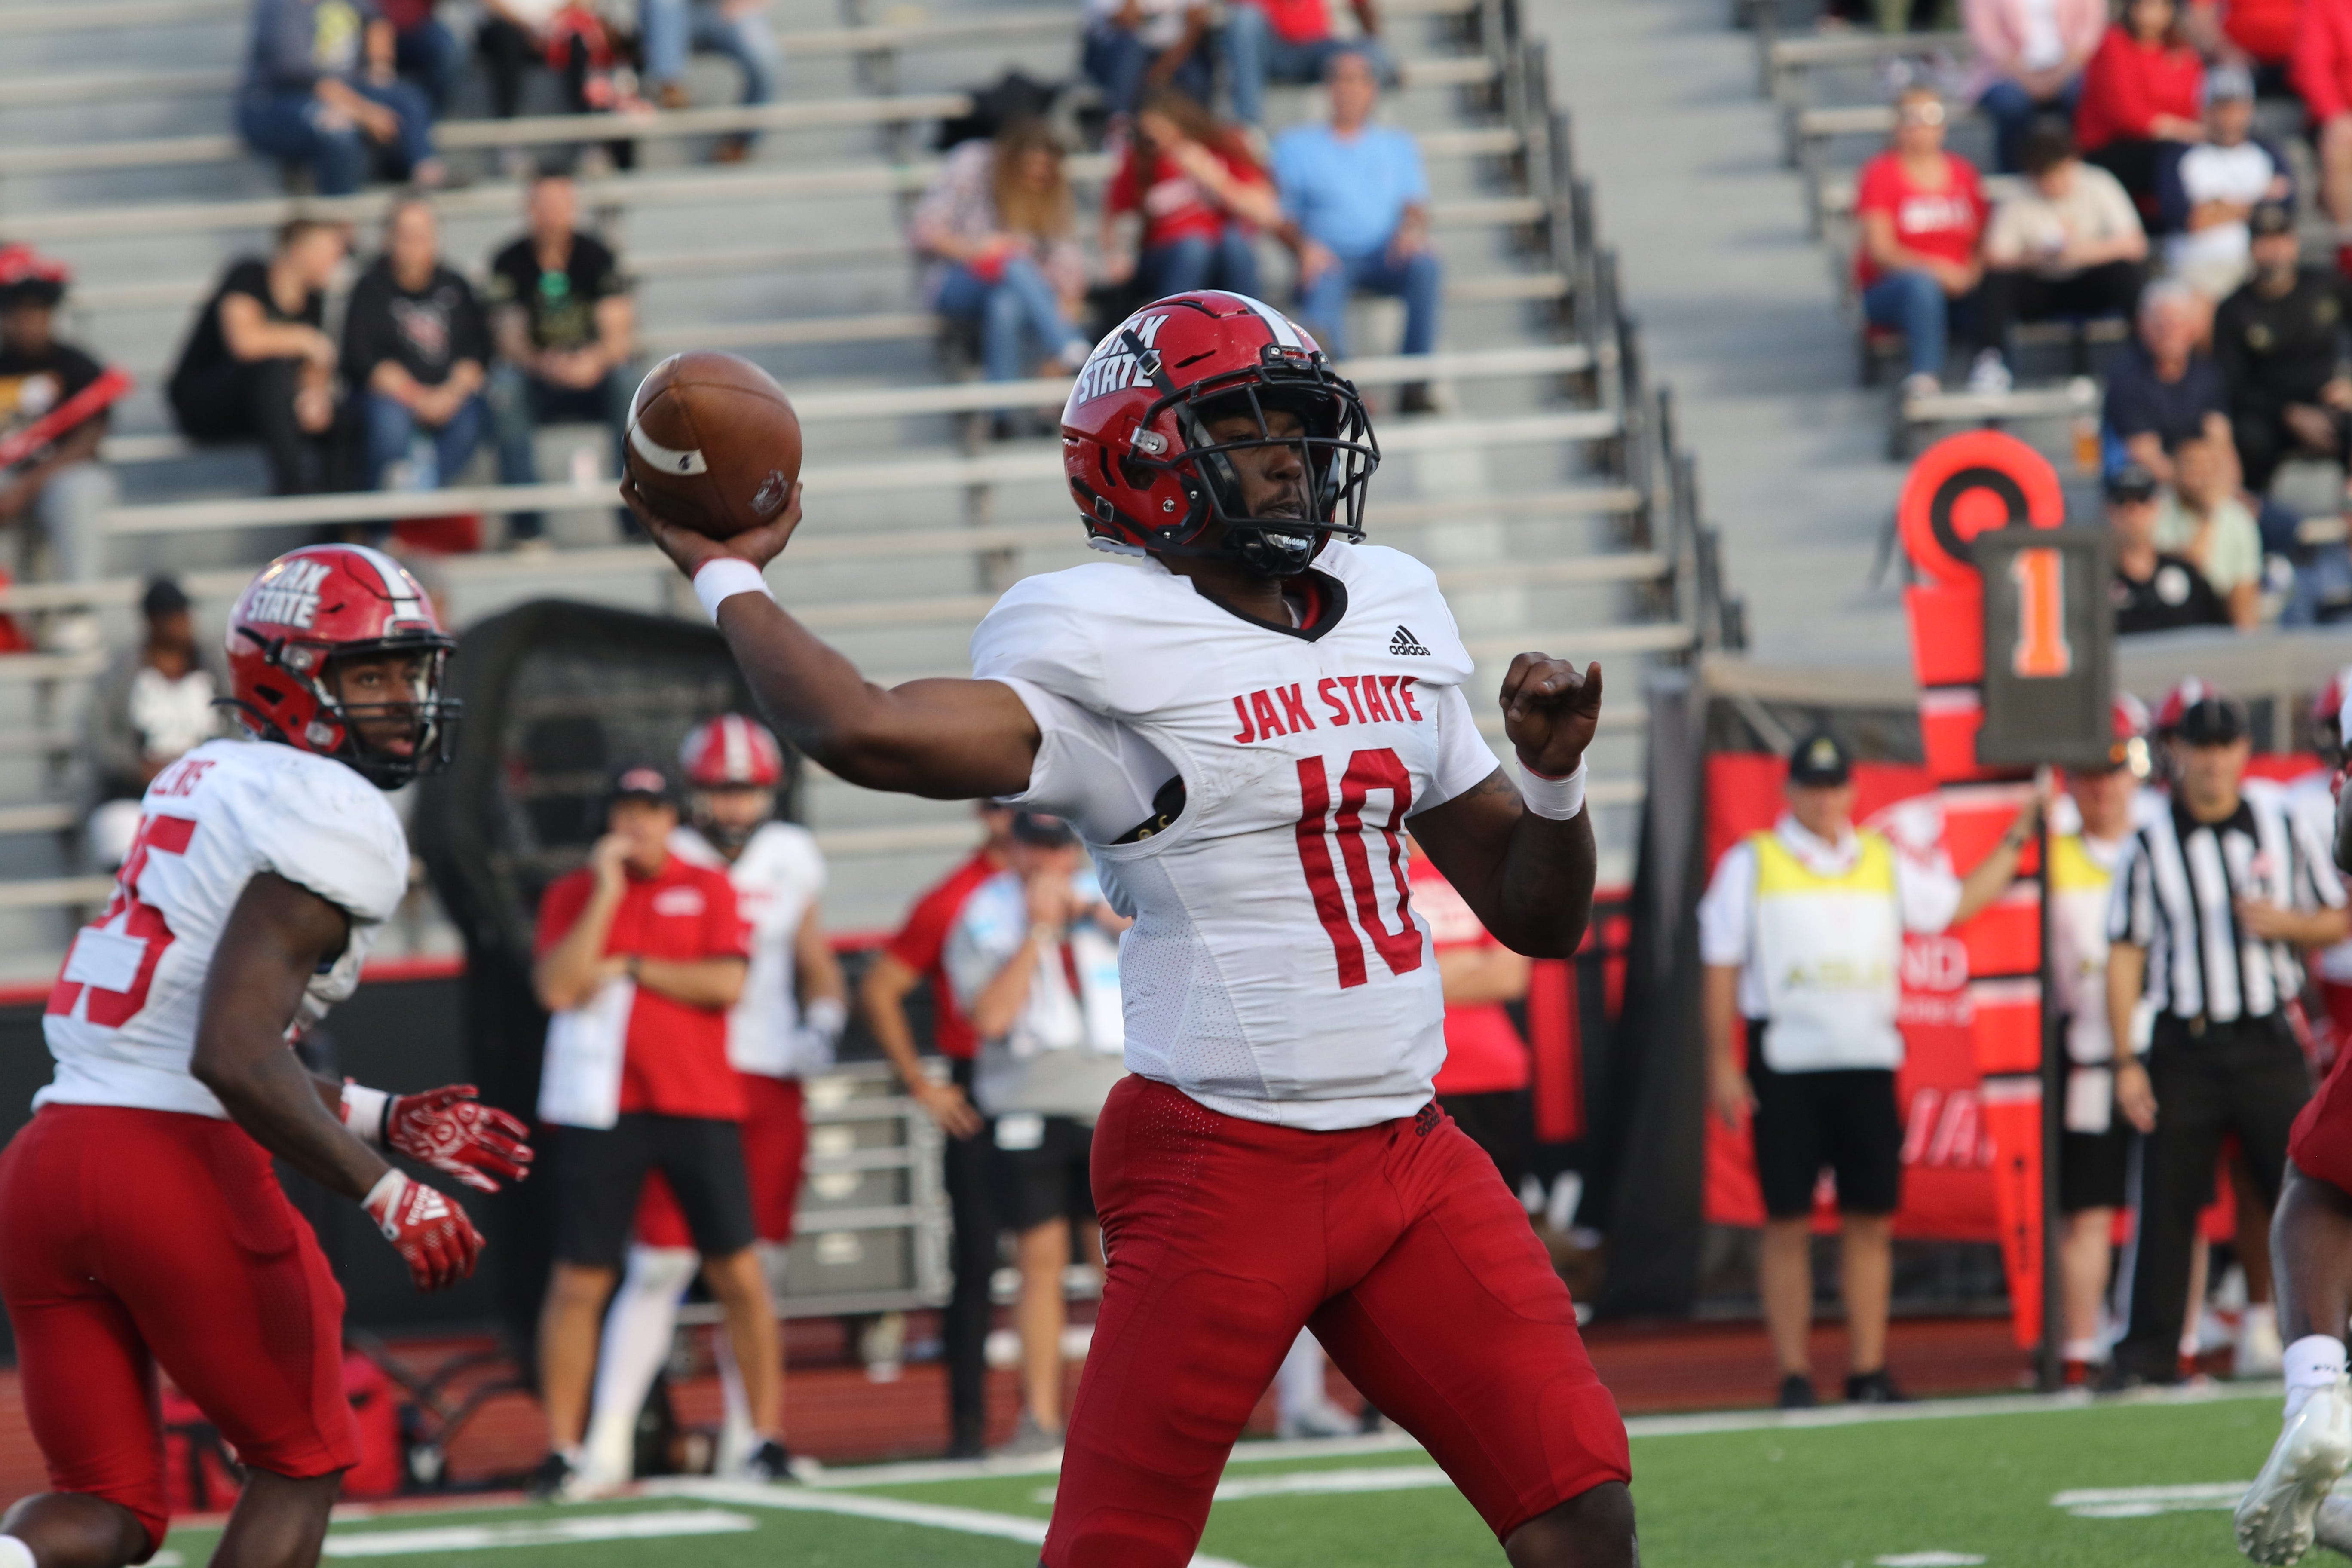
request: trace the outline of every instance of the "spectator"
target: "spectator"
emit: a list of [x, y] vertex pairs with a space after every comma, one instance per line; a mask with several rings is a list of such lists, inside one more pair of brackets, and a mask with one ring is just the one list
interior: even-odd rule
[[1202, 0], [1085, 0], [1081, 62], [1086, 75], [1102, 89], [1105, 109], [1118, 121], [1130, 115], [1145, 92], [1173, 86], [1202, 103], [1209, 100], [1213, 86], [1206, 42], [1211, 12]]
[[989, 1123], [998, 1218], [1013, 1234], [1022, 1285], [1015, 1314], [1022, 1343], [1024, 1408], [1005, 1454], [1031, 1454], [1058, 1448], [1063, 1424], [1061, 1335], [1065, 1325], [1064, 1274], [1073, 1257], [1073, 1231], [1095, 1221], [1088, 1173], [1093, 1125], [1109, 1091], [1125, 1071], [1117, 936], [1131, 923], [1108, 910], [1073, 828], [1061, 818], [1021, 810], [1009, 824], [1005, 869], [972, 891], [949, 935], [943, 961], [957, 1003], [982, 1041], [975, 1075], [975, 1104]]
[[1874, 326], [1899, 330], [1905, 334], [1908, 369], [1902, 391], [1907, 396], [1938, 390], [1946, 359], [1948, 331], [1956, 313], [1972, 318], [1983, 268], [1978, 253], [1989, 210], [1976, 171], [1965, 159], [1944, 151], [1946, 109], [1934, 89], [1914, 86], [1899, 97], [1893, 147], [1871, 159], [1859, 174], [1854, 207], [1861, 227], [1854, 265], [1865, 318]]
[[2263, 550], [2254, 516], [2239, 500], [2227, 449], [2210, 437], [2200, 437], [2180, 442], [2174, 455], [2175, 479], [2159, 504], [2155, 539], [2158, 549], [2190, 562], [2225, 603], [2231, 623], [2243, 632], [2260, 625]]
[[254, 0], [253, 32], [235, 114], [238, 132], [250, 147], [266, 156], [309, 166], [320, 195], [343, 195], [359, 189], [379, 148], [393, 176], [425, 188], [442, 184], [446, 171], [432, 151], [432, 110], [423, 91], [395, 75], [396, 38], [393, 24], [376, 10], [373, 0]]
[[[942, 1321], [943, 1358], [947, 1362], [950, 1426], [949, 1458], [977, 1458], [982, 1453], [985, 1419], [985, 1342], [992, 1317], [992, 1281], [998, 1260], [996, 1212], [990, 1188], [988, 1146], [977, 1137], [984, 1124], [970, 1104], [978, 1040], [958, 1008], [941, 962], [947, 940], [972, 891], [1004, 869], [1011, 810], [984, 801], [976, 807], [987, 836], [971, 858], [919, 898], [901, 928], [882, 949], [861, 981], [860, 1008], [877, 1042], [915, 1100], [947, 1135], [943, 1151], [944, 1180], [951, 1215], [952, 1287]], [[933, 1043], [950, 1066], [948, 1081], [935, 1080], [919, 1063], [905, 1001], [919, 985], [928, 987]]]
[[[612, 251], [597, 237], [577, 229], [578, 188], [566, 174], [542, 171], [530, 184], [526, 232], [493, 258], [488, 294], [492, 342], [500, 361], [490, 375], [488, 395], [502, 484], [529, 484], [539, 479], [533, 438], [541, 424], [567, 420], [602, 423], [610, 431], [617, 475], [633, 389], [625, 374], [632, 350], [634, 312], [627, 282]], [[509, 538], [520, 544], [541, 541], [543, 523], [541, 515], [532, 511], [509, 518]]]
[[[68, 583], [92, 580], [98, 575], [103, 542], [95, 517], [115, 500], [116, 486], [99, 456], [110, 423], [107, 388], [128, 389], [128, 378], [108, 372], [84, 353], [53, 336], [53, 318], [69, 279], [67, 268], [21, 245], [0, 248], [0, 526], [29, 520], [46, 535], [52, 573]], [[71, 411], [77, 398], [89, 407], [77, 418]]]
[[2109, 475], [2105, 484], [2107, 520], [2114, 543], [2115, 578], [2110, 589], [2117, 637], [2199, 626], [2231, 625], [2228, 607], [2191, 562], [2159, 550], [2156, 543], [2160, 482], [2137, 463], [2127, 462]]
[[2318, 163], [2321, 206], [2334, 226], [2337, 268], [2352, 276], [2352, 0], [2301, 0], [2294, 51], [2289, 71], [2291, 83], [2304, 104]]
[[[1364, 54], [1351, 49], [1332, 54], [1325, 73], [1331, 113], [1328, 123], [1304, 124], [1285, 131], [1273, 144], [1276, 181], [1287, 218], [1281, 236], [1297, 257], [1301, 309], [1325, 350], [1335, 360], [1347, 356], [1346, 305], [1354, 289], [1402, 298], [1406, 310], [1402, 353], [1429, 354], [1436, 337], [1442, 268], [1430, 241], [1430, 193], [1418, 144], [1409, 132], [1372, 122], [1380, 88], [1373, 65]], [[1423, 413], [1433, 406], [1425, 383], [1405, 387], [1404, 411]]]
[[2110, 371], [2105, 402], [2105, 423], [2111, 437], [2127, 456], [2168, 484], [2175, 481], [2171, 453], [2182, 442], [2202, 435], [2220, 443], [2231, 468], [2236, 460], [2230, 445], [2228, 388], [2215, 362], [2195, 345], [2207, 326], [2202, 303], [2184, 283], [2167, 281], [2149, 286], [2141, 298], [2137, 313], [2138, 334]]
[[[689, 49], [706, 50], [727, 56], [740, 68], [744, 79], [740, 103], [746, 107], [768, 103], [774, 96], [784, 60], [767, 16], [768, 0], [640, 0], [641, 37], [646, 73], [663, 109], [685, 109], [692, 105], [685, 82]], [[716, 163], [741, 162], [757, 140], [752, 132], [737, 132], [721, 138], [712, 154]]]
[[2084, 68], [2101, 41], [2108, 20], [2105, 0], [1963, 0], [1963, 17], [1977, 59], [1969, 82], [1978, 107], [1995, 123], [1997, 167], [2004, 174], [2021, 172], [2022, 140], [2037, 121], [2053, 114], [2072, 121], [2080, 94]]
[[487, 413], [481, 395], [490, 347], [485, 318], [467, 281], [440, 258], [436, 216], [428, 201], [414, 197], [394, 205], [386, 223], [386, 249], [355, 284], [346, 313], [341, 367], [362, 408], [363, 479], [370, 488], [385, 489], [389, 466], [410, 454], [412, 442], [420, 433], [429, 437], [430, 470], [412, 475], [412, 489], [429, 489], [454, 482], [469, 462], [480, 438]]
[[183, 434], [200, 443], [258, 439], [268, 456], [274, 494], [300, 494], [334, 488], [335, 343], [323, 330], [325, 292], [341, 268], [348, 244], [342, 226], [316, 219], [296, 218], [280, 226], [270, 259], [247, 258], [233, 263], [198, 317], [168, 384], [168, 397]]
[[196, 639], [187, 595], [170, 577], [151, 579], [140, 604], [145, 631], [139, 643], [120, 651], [91, 687], [83, 715], [83, 753], [91, 773], [93, 807], [87, 838], [94, 864], [110, 871], [121, 864], [137, 830], [142, 796], [158, 773], [189, 750], [222, 733], [222, 710], [215, 704], [230, 689], [217, 639]]
[[1969, 384], [1973, 392], [2008, 391], [2012, 379], [2004, 356], [2010, 330], [2015, 322], [2062, 317], [2092, 318], [2128, 314], [2139, 294], [2148, 244], [2137, 213], [2115, 176], [2078, 157], [2070, 133], [2061, 125], [2044, 122], [2025, 138], [2021, 156], [2032, 187], [2002, 200], [1993, 212], [1984, 242], [1985, 275], [1979, 309], [1980, 346]]
[[1325, 80], [1333, 58], [1351, 50], [1368, 58], [1383, 79], [1394, 80], [1394, 68], [1381, 40], [1379, 20], [1372, 0], [1349, 0], [1362, 36], [1349, 41], [1333, 36], [1328, 0], [1235, 0], [1226, 7], [1221, 43], [1234, 117], [1249, 126], [1262, 123], [1265, 88], [1270, 81], [1304, 85]]
[[525, 70], [533, 64], [546, 64], [551, 36], [550, 26], [562, 0], [480, 0], [481, 16], [476, 34], [476, 48], [484, 60], [489, 89], [491, 112], [496, 118], [509, 119], [520, 113]]
[[539, 1496], [577, 1496], [585, 1472], [582, 1447], [604, 1308], [614, 1288], [646, 1178], [658, 1169], [685, 1218], [751, 1398], [753, 1428], [763, 1441], [780, 1440], [780, 1363], [775, 1313], [759, 1256], [740, 1128], [746, 1108], [743, 1088], [727, 1056], [728, 1014], [745, 988], [749, 934], [729, 875], [671, 852], [668, 840], [679, 825], [675, 791], [662, 768], [635, 764], [615, 773], [607, 826], [584, 865], [549, 886], [540, 911], [533, 986], [551, 1016], [538, 1113], [548, 1128], [554, 1260], [539, 1331], [539, 1380], [551, 1449], [531, 1483]]
[[411, 80], [424, 93], [436, 121], [446, 115], [448, 96], [463, 66], [464, 47], [453, 31], [436, 15], [440, 0], [376, 0], [395, 32], [394, 64], [398, 74]]
[[[1214, 286], [1256, 298], [1260, 293], [1255, 240], [1259, 230], [1278, 226], [1281, 205], [1270, 181], [1239, 132], [1219, 123], [1199, 103], [1173, 88], [1157, 90], [1144, 100], [1105, 197], [1100, 247], [1110, 282], [1135, 277], [1149, 300]], [[1139, 255], [1120, 237], [1129, 216], [1140, 218]]]
[[2288, 203], [2294, 192], [2285, 157], [2273, 146], [2251, 136], [2254, 109], [2252, 79], [2240, 67], [2223, 66], [2211, 70], [2206, 80], [2208, 139], [2184, 152], [2163, 195], [2168, 233], [2164, 246], [2169, 272], [2211, 300], [2224, 298], [2242, 281], [2250, 268], [2250, 216], [2258, 203]]
[[1490, 1157], [1511, 1192], [1518, 1193], [1530, 1173], [1534, 1131], [1529, 1052], [1505, 1005], [1525, 1001], [1532, 978], [1531, 961], [1493, 939], [1465, 900], [1414, 843], [1408, 870], [1412, 902], [1430, 929], [1445, 1004], [1445, 1058], [1434, 1079], [1437, 1102]]
[[[2174, 732], [2175, 781], [2168, 808], [2141, 814], [2119, 868], [2110, 912], [2106, 986], [2116, 1110], [2144, 1136], [2138, 1161], [2141, 1199], [2127, 1324], [2103, 1388], [2176, 1384], [2198, 1213], [2210, 1198], [2223, 1135], [2233, 1131], [2263, 1209], [2275, 1205], [2285, 1168], [2289, 1128], [2311, 1093], [2310, 1076], [2286, 1012], [2303, 984], [2297, 949], [2330, 945], [2347, 936], [2346, 897], [2325, 843], [2287, 815], [2281, 792], [2241, 790], [2251, 747], [2248, 714], [2235, 700], [2215, 693], [2187, 707]], [[2227, 911], [2234, 942], [2203, 936], [2212, 911]], [[2144, 1064], [2134, 1047], [2147, 1039]]]
[[978, 330], [984, 373], [992, 382], [1022, 379], [1042, 359], [1068, 373], [1082, 366], [1092, 345], [1075, 323], [1083, 309], [1087, 270], [1074, 235], [1074, 203], [1064, 170], [1064, 152], [1055, 133], [1040, 120], [1009, 121], [990, 142], [968, 142], [955, 148], [913, 214], [909, 231], [914, 247], [928, 262], [922, 284], [926, 304], [951, 321]]
[[2202, 138], [2202, 63], [2185, 39], [2173, 0], [2126, 0], [2120, 20], [2110, 28], [2085, 69], [2075, 115], [2075, 130], [2085, 159], [2111, 172], [2136, 200], [2151, 206], [2182, 151]]
[[2264, 495], [2281, 463], [2299, 454], [2342, 460], [2352, 448], [2352, 383], [2339, 370], [2352, 289], [2338, 271], [2302, 267], [2293, 216], [2284, 206], [2268, 203], [2256, 208], [2250, 220], [2252, 278], [2220, 305], [2213, 326], [2213, 353], [2228, 389], [2233, 437], [2249, 490]]
[[[1764, 1310], [1782, 1376], [1778, 1403], [1785, 1409], [1814, 1405], [1808, 1341], [1812, 1302], [1810, 1229], [1821, 1171], [1833, 1167], [1842, 1224], [1843, 1274], [1852, 1361], [1845, 1397], [1855, 1404], [1904, 1401], [1885, 1363], [1891, 1271], [1891, 1217], [1899, 1202], [1903, 1128], [1894, 1089], [1904, 1045], [1896, 1023], [1904, 931], [1938, 932], [1985, 908], [2012, 879], [2038, 808], [2031, 804], [1964, 883], [1939, 857], [1930, 860], [1851, 820], [1856, 795], [1846, 748], [1825, 732], [1798, 742], [1786, 777], [1787, 811], [1772, 829], [1749, 835], [1724, 854], [1698, 910], [1711, 1104], [1729, 1128], [1751, 1119], [1755, 1165], [1767, 1215], [1759, 1264]], [[1736, 1022], [1747, 1019], [1745, 1067]]]
[[2298, 14], [2304, 0], [2189, 0], [2186, 26], [2192, 42], [2206, 58], [2244, 63], [2252, 73], [2262, 97], [2283, 97], [2291, 94], [2288, 71], [2298, 32]]

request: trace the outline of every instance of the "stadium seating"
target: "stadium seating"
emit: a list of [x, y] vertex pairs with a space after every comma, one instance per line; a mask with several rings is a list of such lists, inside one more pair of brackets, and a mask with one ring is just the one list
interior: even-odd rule
[[[760, 110], [695, 109], [614, 125], [572, 117], [444, 122], [452, 153], [629, 137], [645, 149], [636, 170], [583, 183], [583, 197], [638, 280], [645, 353], [711, 345], [751, 354], [783, 378], [811, 426], [808, 526], [772, 575], [781, 597], [881, 679], [961, 671], [969, 628], [1009, 581], [1086, 559], [1049, 442], [970, 447], [962, 427], [973, 411], [1058, 404], [1057, 384], [945, 382], [898, 231], [907, 204], [937, 168], [927, 131], [1010, 62], [1045, 79], [1072, 75], [1076, 10], [945, 9], [878, 26], [816, 0], [781, 0], [774, 12], [789, 61], [781, 100]], [[1489, 690], [1510, 654], [1528, 646], [1612, 660], [1615, 691], [1591, 789], [1609, 868], [1623, 877], [1641, 788], [1637, 661], [1677, 657], [1724, 636], [1712, 552], [1664, 399], [1650, 386], [1542, 68], [1502, 0], [1402, 0], [1383, 6], [1405, 79], [1384, 110], [1423, 140], [1450, 286], [1440, 353], [1429, 362], [1365, 358], [1349, 366], [1381, 411], [1400, 382], [1433, 378], [1444, 413], [1380, 418], [1384, 463], [1369, 519], [1375, 539], [1414, 551], [1440, 570]], [[205, 616], [216, 617], [257, 562], [323, 525], [427, 514], [548, 510], [560, 547], [552, 554], [449, 556], [425, 568], [457, 622], [551, 595], [694, 615], [690, 593], [648, 548], [614, 543], [608, 488], [461, 486], [441, 493], [257, 500], [258, 466], [241, 453], [193, 452], [169, 429], [156, 387], [218, 267], [296, 210], [373, 221], [388, 193], [304, 201], [221, 134], [245, 7], [229, 0], [94, 0], [88, 5], [0, 3], [0, 231], [62, 255], [77, 268], [71, 334], [142, 376], [109, 445], [126, 498], [107, 518], [110, 574], [92, 584], [0, 587], [0, 615], [94, 609], [120, 638], [146, 571], [176, 570]], [[104, 882], [77, 874], [76, 707], [95, 654], [0, 656], [0, 897], [10, 970], [41, 973]], [[869, 795], [818, 776], [810, 817], [835, 858], [834, 923], [881, 925], [971, 835], [961, 807]], [[519, 226], [514, 184], [487, 178], [440, 197], [447, 254], [470, 268]], [[769, 130], [750, 163], [724, 170], [688, 163], [694, 139], [755, 123]], [[1313, 112], [1312, 93], [1278, 89], [1271, 102], [1276, 124]], [[1108, 173], [1100, 156], [1079, 156], [1071, 172], [1087, 199]]]

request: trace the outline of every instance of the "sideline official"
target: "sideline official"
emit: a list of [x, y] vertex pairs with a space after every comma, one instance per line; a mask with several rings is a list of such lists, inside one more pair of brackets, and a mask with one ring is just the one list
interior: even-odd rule
[[[2303, 984], [2296, 947], [2328, 945], [2347, 935], [2346, 896], [2324, 843], [2291, 819], [2280, 791], [2241, 788], [2251, 749], [2248, 714], [2233, 699], [2211, 692], [2186, 707], [2172, 735], [2175, 783], [2168, 808], [2144, 820], [2129, 842], [2111, 910], [2107, 992], [2117, 1110], [2145, 1135], [2140, 1151], [2140, 1221], [2134, 1238], [2128, 1323], [2104, 1387], [2176, 1383], [2197, 1214], [2211, 1195], [2216, 1158], [2224, 1134], [2232, 1131], [2267, 1210], [2277, 1203], [2291, 1123], [2310, 1095], [2308, 1071], [2283, 1010]], [[2135, 1016], [2151, 1014], [2146, 1065], [2134, 1053]]]
[[[1751, 834], [1726, 852], [1697, 912], [1712, 1104], [1729, 1126], [1751, 1111], [1756, 1167], [1767, 1215], [1759, 1268], [1765, 1315], [1782, 1375], [1778, 1403], [1785, 1409], [1814, 1405], [1808, 1342], [1813, 1294], [1810, 1232], [1814, 1189], [1823, 1167], [1833, 1171], [1841, 1216], [1842, 1276], [1851, 1359], [1845, 1398], [1864, 1404], [1903, 1400], [1884, 1363], [1892, 1272], [1891, 1223], [1899, 1200], [1902, 1125], [1894, 1084], [1904, 1049], [1898, 1017], [1904, 931], [1938, 932], [1989, 904], [2014, 875], [2018, 855], [2033, 830], [2032, 805], [1964, 883], [1945, 862], [1900, 850], [1881, 832], [1854, 827], [1850, 756], [1834, 736], [1819, 732], [1801, 741], [1790, 757], [1785, 812], [1771, 830]], [[1733, 1023], [1745, 1016], [1748, 1047], [1743, 1068]]]

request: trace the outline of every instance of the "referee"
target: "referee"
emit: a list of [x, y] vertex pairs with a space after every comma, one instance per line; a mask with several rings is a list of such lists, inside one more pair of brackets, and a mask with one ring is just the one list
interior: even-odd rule
[[[2295, 948], [2331, 944], [2347, 935], [2346, 896], [2326, 846], [2291, 819], [2278, 790], [2241, 788], [2251, 749], [2247, 712], [2234, 700], [2210, 690], [2183, 710], [2172, 739], [2175, 782], [2168, 807], [2147, 814], [2127, 845], [2111, 911], [2107, 992], [2117, 1109], [2140, 1132], [2140, 1220], [2134, 1238], [2127, 1323], [2104, 1388], [2177, 1383], [2196, 1215], [2210, 1196], [2219, 1146], [2234, 1131], [2267, 1210], [2277, 1202], [2292, 1122], [2311, 1093], [2306, 1066], [2283, 1011], [2303, 983]], [[2134, 1053], [2146, 1017], [2147, 1062]]]

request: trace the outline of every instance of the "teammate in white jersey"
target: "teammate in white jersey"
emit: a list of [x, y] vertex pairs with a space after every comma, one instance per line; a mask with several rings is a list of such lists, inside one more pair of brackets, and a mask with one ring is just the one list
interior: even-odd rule
[[1460, 688], [1473, 666], [1430, 570], [1402, 553], [1359, 544], [1364, 489], [1379, 457], [1361, 403], [1302, 330], [1254, 299], [1206, 290], [1150, 304], [1097, 346], [1062, 415], [1065, 467], [1091, 542], [1140, 559], [1034, 576], [1009, 590], [973, 637], [974, 679], [876, 688], [772, 601], [759, 573], [799, 525], [798, 499], [775, 523], [721, 542], [672, 525], [631, 485], [623, 493], [697, 587], [771, 717], [803, 752], [853, 784], [940, 797], [1003, 796], [1078, 825], [1114, 909], [1135, 921], [1120, 954], [1128, 1066], [1097, 1122], [1091, 1174], [1109, 1258], [1103, 1300], [1071, 1423], [1044, 1562], [1052, 1568], [1178, 1568], [1191, 1559], [1228, 1449], [1301, 1327], [1308, 1324], [1357, 1388], [1426, 1445], [1522, 1567], [1631, 1565], [1635, 1554], [1625, 1431], [1577, 1337], [1572, 1303], [1491, 1162], [1431, 1100], [1444, 1047], [1442, 989], [1426, 928], [1409, 906], [1402, 837], [1407, 817], [1419, 842], [1499, 941], [1535, 956], [1572, 953], [1589, 918], [1595, 860], [1581, 767], [1601, 709], [1601, 673], [1534, 653], [1512, 660], [1499, 701], [1526, 782], [1497, 769]]
[[455, 1202], [390, 1166], [383, 1151], [404, 1152], [484, 1192], [526, 1173], [525, 1128], [457, 1085], [408, 1097], [312, 1079], [288, 1042], [354, 989], [369, 945], [406, 889], [409, 859], [402, 827], [381, 791], [446, 765], [457, 705], [438, 696], [448, 638], [413, 576], [373, 549], [318, 545], [279, 557], [248, 585], [228, 620], [233, 705], [249, 738], [206, 742], [165, 769], [146, 790], [139, 831], [105, 913], [79, 932], [47, 1003], [44, 1029], [58, 1070], [0, 1162], [0, 1286], [16, 1338], [26, 1412], [55, 1489], [17, 1502], [0, 1523], [0, 1568], [77, 1568], [145, 1561], [168, 1526], [163, 1440], [153, 1403], [158, 1365], [197, 1404], [247, 1466], [246, 1482], [212, 1562], [229, 1567], [315, 1563], [341, 1475], [361, 1455], [341, 1375], [342, 1296], [312, 1233], [277, 1184], [271, 1155], [362, 1205], [425, 1289], [468, 1276], [483, 1242]]
[[[678, 827], [669, 844], [681, 858], [727, 871], [751, 933], [750, 962], [740, 1000], [728, 1012], [729, 1062], [742, 1078], [747, 1109], [741, 1137], [760, 1249], [772, 1296], [781, 1300], [807, 1142], [802, 1080], [829, 1068], [846, 1020], [846, 986], [817, 907], [827, 872], [813, 833], [774, 816], [784, 757], [772, 732], [747, 715], [725, 714], [694, 727], [680, 747], [679, 764], [692, 789], [693, 826]], [[669, 1351], [679, 1304], [693, 1278], [698, 1258], [686, 1218], [662, 1173], [656, 1170], [641, 1193], [625, 1273], [607, 1314], [587, 1436], [585, 1490], [598, 1490], [629, 1479], [635, 1425], [655, 1376]], [[751, 1411], [772, 1401], [752, 1398], [728, 1337], [717, 1340], [724, 1413], [714, 1472], [766, 1479], [788, 1475], [791, 1459], [781, 1442], [760, 1436]]]

